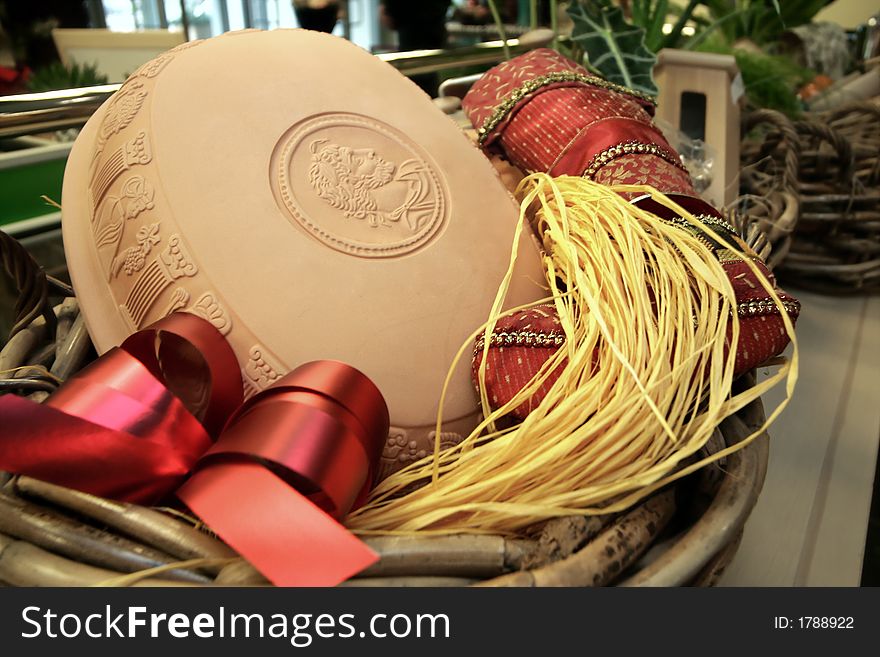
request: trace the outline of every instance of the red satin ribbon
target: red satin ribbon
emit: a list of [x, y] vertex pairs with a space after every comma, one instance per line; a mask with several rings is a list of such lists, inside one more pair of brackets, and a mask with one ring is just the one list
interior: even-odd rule
[[[389, 426], [388, 410], [377, 389], [363, 374], [344, 364], [332, 361], [319, 361], [301, 366], [252, 399], [231, 419], [222, 436], [198, 463], [196, 472], [176, 494], [235, 550], [256, 564], [261, 563], [260, 571], [276, 584], [306, 586], [336, 584], [375, 562], [379, 557], [329, 516], [341, 518], [367, 490]], [[255, 516], [251, 505], [241, 497], [240, 490], [265, 504], [260, 517]], [[286, 535], [267, 540], [260, 534], [273, 527], [284, 526]]]
[[[108, 498], [142, 504], [155, 504], [181, 484], [200, 456], [210, 447], [225, 420], [242, 401], [239, 367], [231, 348], [213, 326], [196, 316], [179, 314], [171, 316], [134, 335], [77, 374], [40, 406], [8, 394], [0, 400], [5, 425], [0, 442], [0, 468]], [[193, 382], [180, 382], [179, 393], [186, 398], [196, 384], [206, 392], [189, 410], [163, 377], [163, 368], [173, 374], [186, 364], [203, 374]], [[202, 426], [191, 410], [205, 418], [206, 426]]]
[[0, 440], [0, 469], [31, 476], [104, 497], [150, 505], [168, 496], [195, 470], [177, 494], [211, 528], [274, 583], [287, 586], [335, 585], [376, 561], [377, 556], [337, 522], [367, 490], [388, 429], [388, 411], [379, 391], [362, 373], [340, 362], [320, 361], [302, 366], [240, 407], [243, 389], [235, 354], [213, 325], [193, 315], [175, 314], [134, 335], [75, 376], [41, 405], [8, 394], [0, 399], [4, 428]]

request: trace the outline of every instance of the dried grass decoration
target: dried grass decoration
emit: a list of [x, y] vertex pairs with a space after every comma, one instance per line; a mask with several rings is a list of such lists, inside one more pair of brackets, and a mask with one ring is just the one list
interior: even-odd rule
[[[499, 318], [513, 269], [517, 243], [532, 215], [545, 247], [544, 265], [548, 283], [567, 341], [520, 393], [501, 408], [490, 409], [485, 386], [485, 355], [479, 373], [479, 388], [485, 419], [461, 444], [421, 460], [380, 482], [367, 504], [350, 515], [346, 524], [359, 533], [424, 534], [475, 533], [515, 535], [536, 522], [557, 516], [604, 514], [624, 510], [665, 485], [742, 448], [761, 434], [788, 404], [797, 376], [798, 350], [789, 314], [780, 312], [793, 347], [792, 358], [760, 384], [737, 394], [732, 393], [735, 349], [728, 349], [728, 328], [734, 345], [739, 337], [739, 323], [733, 289], [718, 259], [690, 233], [626, 202], [619, 193], [646, 193], [714, 238], [721, 239], [714, 231], [656, 190], [643, 186], [603, 186], [579, 177], [534, 174], [524, 179], [516, 191], [523, 201], [510, 264], [487, 323], [462, 346], [452, 367], [456, 367], [482, 331], [489, 336]], [[722, 420], [738, 411], [785, 379], [787, 396], [761, 427], [741, 442], [703, 458], [695, 457]], [[530, 397], [553, 370], [565, 363], [563, 373], [540, 404], [518, 425], [502, 429], [497, 421]], [[743, 256], [779, 309], [783, 309], [776, 292], [748, 256]]]

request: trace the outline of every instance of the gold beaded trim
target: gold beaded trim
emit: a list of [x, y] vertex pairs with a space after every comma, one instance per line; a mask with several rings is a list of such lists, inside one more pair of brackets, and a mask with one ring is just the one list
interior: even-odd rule
[[[715, 254], [721, 264], [727, 264], [737, 262], [743, 262], [744, 258], [739, 255], [734, 251], [728, 248], [723, 248], [718, 250]], [[759, 256], [746, 254], [746, 258], [758, 263], [765, 264], [763, 260]]]
[[[681, 217], [677, 216], [662, 220], [666, 223], [681, 228], [697, 238], [699, 242], [713, 252], [720, 247], [715, 241], [696, 224], [692, 223]], [[732, 235], [736, 235], [736, 231], [729, 223], [724, 220], [711, 215], [703, 214], [693, 215], [704, 224], [729, 232]], [[680, 250], [676, 249], [679, 254], [683, 256]]]
[[[752, 316], [778, 314], [778, 307], [771, 297], [766, 297], [738, 304], [737, 311], [740, 316]], [[788, 314], [796, 317], [799, 315], [801, 308], [800, 302], [792, 299], [790, 300], [780, 298], [782, 306]]]
[[590, 76], [572, 71], [561, 71], [547, 74], [530, 79], [507, 95], [495, 109], [484, 121], [478, 132], [478, 140], [481, 146], [494, 129], [503, 121], [506, 116], [522, 99], [547, 85], [563, 82], [578, 82], [607, 90], [629, 95], [644, 101], [656, 104], [656, 99], [649, 95], [603, 79], [598, 77]]
[[[732, 234], [737, 235], [736, 230], [730, 223], [713, 215], [703, 214], [692, 215], [703, 224], [715, 228], [719, 228]], [[681, 217], [676, 216], [668, 219], [664, 219], [665, 222], [687, 228], [701, 229], [699, 225], [692, 223]]]
[[[490, 346], [500, 347], [511, 346], [524, 346], [541, 348], [558, 347], [565, 343], [565, 335], [561, 332], [509, 331], [501, 331], [490, 335]], [[474, 350], [475, 355], [484, 349], [484, 336], [480, 335], [476, 342]]]
[[[561, 347], [566, 341], [565, 334], [560, 332], [510, 331], [501, 331], [490, 336], [490, 347], [499, 347], [522, 346], [541, 348]], [[737, 307], [737, 314], [741, 317], [747, 317], [778, 314], [779, 310], [772, 298], [767, 297], [739, 303]], [[801, 308], [800, 301], [780, 298], [782, 306], [788, 314], [794, 317], [799, 316]], [[474, 349], [474, 355], [481, 353], [485, 346], [484, 336], [481, 335], [476, 341]]]
[[650, 154], [661, 158], [686, 172], [687, 170], [678, 157], [657, 145], [632, 140], [612, 146], [601, 151], [592, 158], [582, 177], [592, 179], [599, 170], [615, 159], [630, 154]]

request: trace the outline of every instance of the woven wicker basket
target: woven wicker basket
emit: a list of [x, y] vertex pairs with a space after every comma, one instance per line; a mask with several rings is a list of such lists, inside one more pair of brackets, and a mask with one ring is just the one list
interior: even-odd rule
[[808, 114], [801, 120], [793, 122], [777, 112], [761, 110], [747, 117], [746, 127], [750, 129], [763, 124], [764, 130], [751, 132], [741, 147], [742, 166], [740, 210], [760, 220], [774, 247], [773, 261], [781, 278], [796, 285], [824, 292], [875, 292], [880, 290], [880, 100], [848, 104], [832, 111]]
[[[650, 497], [625, 513], [613, 516], [557, 518], [534, 527], [527, 538], [509, 539], [499, 536], [451, 536], [439, 538], [371, 538], [366, 541], [381, 555], [380, 561], [345, 586], [456, 586], [476, 584], [493, 586], [714, 585], [735, 553], [746, 521], [763, 485], [768, 456], [768, 439], [764, 435], [720, 464], [709, 466]], [[103, 499], [36, 480], [0, 474], [0, 583], [23, 586], [76, 586], [97, 584], [170, 585], [265, 585], [263, 577], [218, 540], [193, 525], [185, 515], [169, 510], [155, 510]], [[68, 295], [73, 291], [45, 274], [18, 244], [0, 232], [0, 257], [21, 292], [12, 336], [0, 353], [0, 392], [23, 394], [41, 402], [62, 381], [94, 356], [75, 298], [68, 296], [52, 308], [49, 298], [54, 294]], [[765, 418], [758, 400], [723, 422], [711, 442], [713, 449], [738, 442], [758, 428]], [[738, 386], [754, 385], [752, 374], [739, 379]]]

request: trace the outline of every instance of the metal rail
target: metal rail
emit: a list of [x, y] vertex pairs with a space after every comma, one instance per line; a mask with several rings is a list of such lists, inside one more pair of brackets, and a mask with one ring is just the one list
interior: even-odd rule
[[0, 138], [23, 136], [82, 126], [104, 101], [112, 95], [122, 85], [116, 84], [97, 86], [47, 92], [0, 97]]
[[[46, 92], [0, 97], [0, 138], [23, 136], [82, 126], [104, 101], [120, 88], [121, 83]], [[496, 64], [505, 58], [504, 43], [499, 40], [479, 44], [470, 47], [444, 50], [426, 50], [377, 54], [377, 56], [408, 76], [445, 70], [456, 67]], [[547, 44], [552, 40], [552, 31], [545, 29], [539, 29], [515, 39], [508, 39], [507, 44], [511, 57]]]

